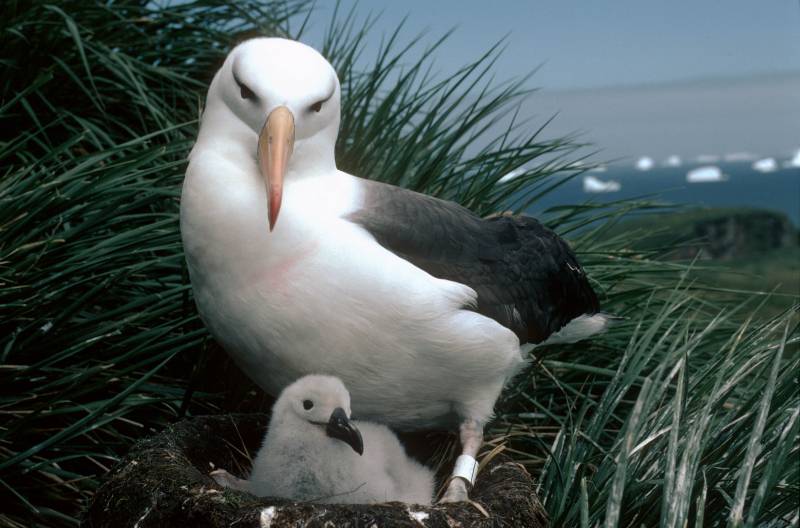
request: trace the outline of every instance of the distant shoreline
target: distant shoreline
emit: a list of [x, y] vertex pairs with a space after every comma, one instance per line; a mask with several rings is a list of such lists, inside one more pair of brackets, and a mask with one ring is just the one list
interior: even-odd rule
[[750, 162], [716, 164], [727, 177], [726, 181], [703, 183], [687, 183], [686, 172], [703, 164], [691, 163], [676, 167], [656, 167], [648, 171], [639, 171], [632, 167], [609, 166], [605, 172], [597, 173], [593, 172], [585, 173], [604, 181], [614, 180], [620, 184], [619, 192], [589, 193], [583, 191], [583, 174], [573, 178], [528, 208], [526, 212], [539, 216], [543, 215], [548, 208], [567, 204], [606, 203], [627, 199], [645, 199], [656, 202], [699, 207], [756, 208], [778, 211], [787, 215], [795, 227], [800, 226], [800, 169], [779, 167], [775, 172], [761, 173], [752, 169]]

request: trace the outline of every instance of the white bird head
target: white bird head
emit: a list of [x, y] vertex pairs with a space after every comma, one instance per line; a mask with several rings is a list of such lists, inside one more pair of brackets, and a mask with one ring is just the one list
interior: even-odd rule
[[215, 76], [208, 93], [201, 130], [208, 124], [218, 133], [225, 133], [243, 143], [256, 160], [267, 189], [269, 227], [273, 229], [280, 210], [284, 179], [293, 169], [335, 169], [334, 149], [340, 120], [340, 85], [335, 71], [328, 61], [312, 48], [296, 41], [278, 38], [258, 38], [244, 42], [232, 50]]
[[328, 436], [346, 443], [352, 447], [359, 455], [363, 454], [363, 442], [360, 431], [349, 419], [351, 412], [349, 393], [342, 382], [336, 377], [320, 375], [309, 375], [299, 379], [284, 389], [273, 407], [273, 422], [277, 428], [293, 424], [302, 426], [311, 432], [317, 428]]

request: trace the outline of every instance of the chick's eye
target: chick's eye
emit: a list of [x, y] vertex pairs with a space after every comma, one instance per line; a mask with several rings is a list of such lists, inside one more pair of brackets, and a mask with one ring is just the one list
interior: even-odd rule
[[305, 410], [308, 410], [312, 409], [314, 405], [312, 401], [307, 399], [303, 401], [303, 406]]
[[252, 90], [242, 83], [238, 83], [240, 89], [241, 97], [248, 100], [254, 99], [256, 98], [255, 94]]
[[318, 113], [322, 110], [323, 101], [319, 101], [310, 106], [310, 110], [314, 112]]

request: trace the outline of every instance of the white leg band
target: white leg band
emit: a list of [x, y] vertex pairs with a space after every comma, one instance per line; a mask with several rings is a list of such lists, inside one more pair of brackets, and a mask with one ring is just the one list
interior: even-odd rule
[[463, 454], [457, 458], [453, 471], [452, 477], [458, 477], [462, 478], [468, 482], [470, 486], [474, 485], [478, 469], [478, 462], [471, 456]]

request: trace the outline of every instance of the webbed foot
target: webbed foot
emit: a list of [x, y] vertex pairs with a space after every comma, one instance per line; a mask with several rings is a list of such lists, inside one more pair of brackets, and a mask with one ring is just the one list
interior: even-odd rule
[[222, 469], [218, 469], [213, 471], [209, 474], [214, 480], [218, 484], [224, 487], [245, 491], [249, 491], [248, 481], [237, 477], [231, 474], [226, 470]]

